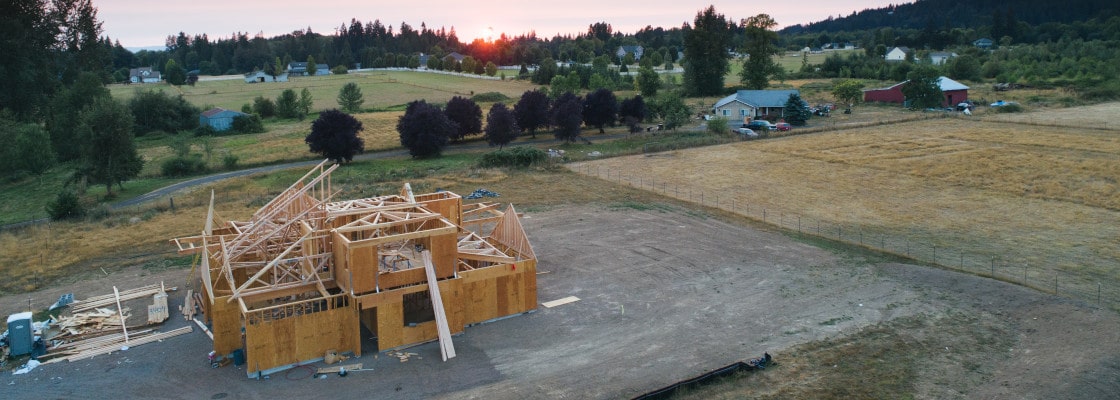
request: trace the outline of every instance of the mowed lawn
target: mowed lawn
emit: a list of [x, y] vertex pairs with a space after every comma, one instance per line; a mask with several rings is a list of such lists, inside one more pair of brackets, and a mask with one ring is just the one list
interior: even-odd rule
[[913, 252], [923, 260], [932, 260], [930, 253], [943, 265], [987, 273], [990, 263], [1000, 277], [1020, 281], [1024, 275], [1035, 286], [1051, 290], [1056, 276], [1065, 290], [1074, 289], [1094, 301], [1100, 282], [1104, 298], [1120, 301], [1120, 185], [1120, 135], [1116, 130], [1086, 129], [960, 119], [938, 119], [843, 130], [646, 155], [623, 157], [571, 165], [572, 169], [605, 177], [607, 168], [615, 181], [620, 171], [625, 179], [665, 194], [713, 205], [718, 196], [721, 207], [758, 218], [765, 207], [769, 222], [795, 229], [800, 220], [805, 231], [815, 231], [817, 221], [823, 221], [823, 236], [837, 236], [897, 252]]

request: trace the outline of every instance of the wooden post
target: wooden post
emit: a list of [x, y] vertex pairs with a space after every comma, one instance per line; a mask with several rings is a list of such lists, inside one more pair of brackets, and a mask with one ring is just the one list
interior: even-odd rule
[[129, 338], [127, 330], [126, 321], [124, 317], [120, 301], [120, 297], [118, 289], [116, 286], [113, 286], [115, 300], [118, 308], [118, 313], [120, 317], [125, 344], [127, 346], [129, 343]]

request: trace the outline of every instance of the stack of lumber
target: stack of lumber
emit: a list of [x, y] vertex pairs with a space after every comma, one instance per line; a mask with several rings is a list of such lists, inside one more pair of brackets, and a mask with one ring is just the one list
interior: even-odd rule
[[[70, 305], [72, 313], [77, 313], [86, 311], [115, 304], [117, 300], [114, 294], [108, 294], [106, 295], [97, 296], [75, 301]], [[128, 290], [120, 291], [120, 301], [125, 301], [148, 296], [152, 296], [162, 292], [170, 291], [174, 291], [178, 288], [174, 287], [165, 289], [161, 283]]]
[[[69, 316], [60, 316], [58, 321], [55, 325], [61, 332], [52, 339], [64, 339], [70, 337], [79, 337], [109, 331], [122, 331], [122, 315], [115, 310], [106, 308], [98, 308], [92, 311], [74, 313]], [[127, 319], [129, 310], [128, 308], [123, 308], [123, 319]]]
[[131, 332], [126, 339], [124, 334], [110, 334], [71, 342], [54, 346], [48, 354], [39, 358], [45, 363], [57, 362], [62, 360], [75, 361], [110, 353], [141, 345], [192, 332], [193, 328], [189, 325], [181, 328], [165, 332], [156, 332], [150, 329], [141, 331]]

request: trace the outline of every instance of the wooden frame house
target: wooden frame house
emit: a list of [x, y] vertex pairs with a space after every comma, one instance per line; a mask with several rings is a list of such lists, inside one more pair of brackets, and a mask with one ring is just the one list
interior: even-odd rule
[[376, 336], [378, 351], [439, 339], [446, 359], [454, 356], [450, 335], [474, 324], [536, 309], [536, 257], [512, 204], [502, 213], [497, 204], [482, 203], [463, 205], [461, 196], [448, 192], [414, 195], [407, 183], [398, 195], [332, 202], [330, 174], [337, 166], [326, 167], [326, 160], [253, 214], [249, 221], [217, 223], [212, 200], [201, 235], [173, 239], [181, 254], [199, 254], [204, 316], [213, 334], [215, 352], [221, 356], [243, 349], [248, 374], [269, 373], [320, 359], [328, 350], [361, 355], [362, 325]]

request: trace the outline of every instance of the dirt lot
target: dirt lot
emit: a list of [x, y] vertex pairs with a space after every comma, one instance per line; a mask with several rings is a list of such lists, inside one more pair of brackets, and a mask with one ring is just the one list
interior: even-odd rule
[[[371, 353], [346, 362], [360, 362], [372, 370], [314, 380], [305, 368], [275, 374], [268, 380], [246, 379], [242, 368], [210, 369], [206, 363], [209, 341], [201, 331], [86, 361], [45, 365], [26, 375], [6, 376], [5, 398], [304, 398], [328, 393], [351, 398], [626, 398], [767, 351], [791, 365], [812, 361], [806, 353], [792, 351], [795, 345], [856, 335], [866, 328], [904, 318], [931, 321], [922, 334], [945, 345], [945, 354], [929, 354], [911, 362], [924, 366], [910, 390], [920, 398], [1106, 398], [1120, 394], [1120, 320], [1118, 315], [1001, 282], [917, 266], [898, 264], [877, 256], [821, 248], [785, 234], [707, 215], [700, 211], [657, 202], [540, 208], [528, 211], [524, 223], [539, 257], [539, 301], [546, 301], [574, 295], [581, 301], [471, 328], [454, 339], [458, 358], [441, 363], [437, 344], [412, 348], [423, 357], [405, 363]], [[176, 283], [185, 279], [186, 270], [153, 271], [136, 268], [30, 295], [37, 302], [50, 303], [58, 293], [72, 291], [80, 297], [111, 292], [111, 284], [129, 288], [161, 279]], [[5, 314], [26, 303], [26, 294], [0, 298]], [[973, 340], [958, 334], [983, 325], [994, 340]], [[921, 362], [927, 360], [968, 360], [973, 367], [962, 369], [959, 363]], [[173, 315], [168, 330], [186, 323]], [[181, 300], [181, 292], [172, 295], [172, 305]]]

